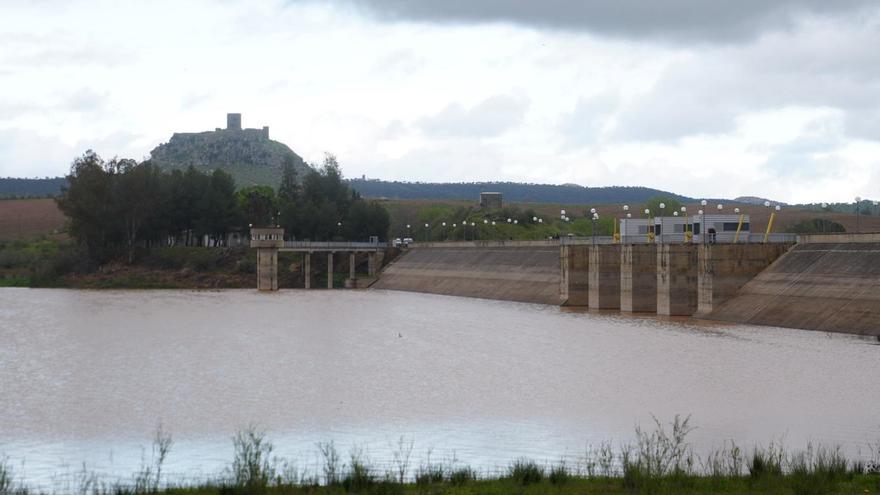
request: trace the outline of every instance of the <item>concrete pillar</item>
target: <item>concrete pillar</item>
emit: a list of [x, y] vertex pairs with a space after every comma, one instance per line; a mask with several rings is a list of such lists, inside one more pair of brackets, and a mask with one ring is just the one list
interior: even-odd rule
[[258, 290], [263, 291], [278, 291], [277, 269], [278, 250], [275, 248], [257, 248], [257, 266]]
[[377, 253], [371, 251], [368, 255], [368, 277], [375, 277], [377, 269]]
[[561, 265], [561, 303], [565, 306], [589, 306], [589, 289], [590, 277], [589, 273], [590, 259], [587, 245], [564, 245], [560, 247]]
[[355, 268], [356, 266], [356, 253], [352, 252], [349, 255], [349, 279], [353, 282], [356, 278]]
[[589, 307], [597, 309], [620, 309], [621, 296], [620, 287], [620, 264], [621, 260], [620, 245], [590, 245], [589, 250], [589, 285], [588, 289], [589, 299]]
[[657, 314], [672, 316], [692, 316], [697, 310], [697, 244], [665, 244], [657, 246]]
[[703, 244], [698, 246], [698, 291], [697, 314], [705, 315], [736, 294], [739, 289], [791, 248], [789, 244]]
[[329, 251], [328, 256], [327, 288], [332, 290], [333, 286], [333, 274], [334, 268], [333, 264], [334, 260], [334, 253]]
[[628, 245], [622, 245], [620, 277], [621, 281], [621, 301], [620, 306], [622, 311], [631, 312], [646, 312], [653, 313], [657, 311], [657, 258], [656, 245], [650, 244], [632, 244]]
[[311, 289], [311, 273], [312, 275], [311, 266], [311, 253], [307, 252], [303, 254], [303, 267], [304, 289]]

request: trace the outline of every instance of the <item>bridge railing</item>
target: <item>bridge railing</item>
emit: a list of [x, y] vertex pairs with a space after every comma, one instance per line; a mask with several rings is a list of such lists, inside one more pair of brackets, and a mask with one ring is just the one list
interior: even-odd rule
[[301, 241], [284, 241], [282, 249], [312, 250], [329, 251], [337, 250], [338, 251], [355, 250], [384, 249], [389, 247], [389, 243], [385, 242], [323, 242]]
[[[671, 233], [656, 237], [652, 240], [645, 234], [623, 236], [617, 243], [612, 236], [565, 236], [558, 239], [536, 240], [487, 240], [465, 241], [436, 241], [426, 242], [416, 241], [410, 244], [410, 247], [525, 247], [565, 244], [563, 245], [616, 244], [645, 244], [649, 243], [660, 244], [682, 244], [686, 242], [685, 235], [681, 233]], [[713, 238], [694, 235], [690, 242], [696, 244], [706, 243], [729, 244], [735, 243], [742, 244], [755, 244], [764, 242], [764, 233], [743, 233], [737, 238], [734, 233], [725, 232], [715, 234]], [[785, 233], [771, 233], [767, 239], [767, 243], [797, 243], [797, 235]]]

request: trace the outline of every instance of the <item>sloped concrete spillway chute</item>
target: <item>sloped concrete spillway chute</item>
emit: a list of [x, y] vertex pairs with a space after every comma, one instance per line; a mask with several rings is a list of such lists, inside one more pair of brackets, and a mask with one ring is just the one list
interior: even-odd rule
[[549, 304], [560, 304], [560, 246], [554, 243], [477, 242], [473, 243], [440, 243], [411, 248], [383, 271], [373, 288], [409, 291], [503, 300]]
[[807, 236], [801, 242], [752, 280], [743, 286], [735, 297], [721, 304], [707, 316], [712, 319], [762, 325], [873, 335], [880, 335], [880, 235], [859, 237]]

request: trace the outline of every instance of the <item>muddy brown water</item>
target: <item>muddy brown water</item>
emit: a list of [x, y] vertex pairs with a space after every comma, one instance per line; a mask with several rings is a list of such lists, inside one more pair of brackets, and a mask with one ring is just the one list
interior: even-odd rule
[[100, 291], [0, 289], [0, 451], [19, 478], [31, 485], [62, 491], [73, 485], [83, 467], [108, 479], [127, 479], [150, 454], [151, 437], [159, 422], [175, 439], [166, 469], [172, 479], [197, 479], [219, 475], [232, 459], [232, 434], [251, 424], [265, 431], [275, 446], [275, 454], [306, 470], [318, 469], [316, 442], [333, 440], [345, 457], [352, 448], [360, 449], [375, 465], [387, 465], [401, 436], [414, 442], [413, 463], [424, 462], [429, 449], [434, 460], [452, 460], [488, 471], [502, 469], [510, 460], [524, 456], [548, 462], [565, 458], [576, 463], [588, 443], [632, 441], [634, 425], [650, 426], [652, 415], [666, 422], [676, 414], [690, 414], [697, 429], [689, 437], [698, 453], [733, 439], [746, 448], [782, 439], [788, 447], [801, 448], [809, 441], [842, 446], [851, 456], [866, 455], [868, 442], [880, 440], [880, 347], [870, 340], [838, 334], [569, 311], [549, 306], [390, 291], [283, 291], [269, 295], [247, 290], [207, 291]]

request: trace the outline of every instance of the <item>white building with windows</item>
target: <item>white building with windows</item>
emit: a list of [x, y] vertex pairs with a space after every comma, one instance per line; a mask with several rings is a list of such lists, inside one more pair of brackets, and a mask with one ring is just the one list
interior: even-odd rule
[[[750, 215], [742, 215], [708, 214], [700, 215], [691, 216], [695, 242], [717, 242], [721, 243], [742, 242], [749, 242], [750, 234]], [[742, 216], [742, 225], [739, 224]], [[737, 238], [737, 230], [739, 230], [739, 234]]]
[[[705, 242], [731, 243], [736, 242], [745, 243], [750, 242], [750, 220], [749, 215], [742, 215], [742, 224], [740, 225], [740, 215], [707, 214], [707, 215], [655, 217], [650, 219], [621, 219], [619, 223], [620, 241], [624, 243], [641, 243], [650, 241], [649, 234], [654, 233], [654, 242], [661, 243], [681, 243], [687, 241], [687, 232], [693, 233], [691, 241], [697, 243], [704, 242], [703, 235], [703, 225], [705, 221], [707, 234]], [[737, 238], [737, 229], [740, 233]]]

